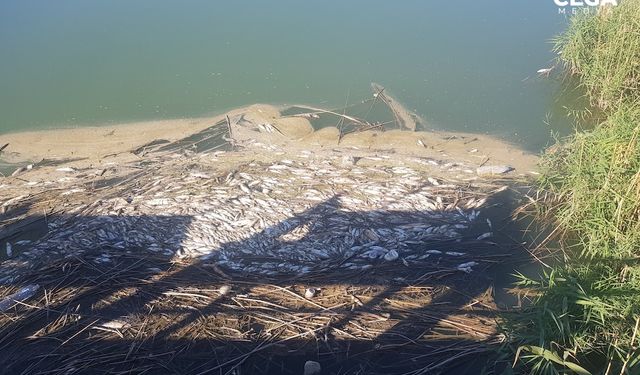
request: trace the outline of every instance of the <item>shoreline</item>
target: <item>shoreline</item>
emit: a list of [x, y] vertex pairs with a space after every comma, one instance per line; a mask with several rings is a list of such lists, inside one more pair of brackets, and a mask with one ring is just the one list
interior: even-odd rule
[[0, 155], [0, 160], [10, 163], [17, 163], [34, 162], [40, 159], [80, 157], [78, 158], [99, 158], [109, 154], [127, 152], [155, 139], [161, 138], [170, 141], [176, 141], [198, 132], [223, 119], [226, 114], [232, 115], [248, 107], [241, 107], [219, 114], [210, 116], [172, 119], [162, 119], [100, 124], [92, 124], [85, 126], [64, 127], [21, 131], [13, 132], [0, 135], [1, 144], [9, 143], [8, 147]]
[[[514, 144], [489, 135], [459, 132], [439, 131], [418, 131], [414, 132], [395, 130], [358, 132], [341, 137], [336, 127], [326, 127], [315, 130], [307, 120], [294, 116], [281, 116], [280, 112], [287, 108], [261, 104], [237, 108], [219, 115], [208, 117], [132, 122], [111, 125], [41, 130], [11, 133], [0, 136], [0, 143], [9, 145], [0, 155], [0, 161], [6, 163], [5, 173], [19, 167], [44, 161], [54, 161], [58, 164], [84, 166], [97, 164], [106, 158], [131, 159], [131, 152], [152, 142], [160, 140], [174, 142], [187, 138], [225, 120], [225, 116], [247, 118], [266, 123], [282, 123], [278, 126], [288, 130], [286, 146], [295, 149], [336, 147], [343, 148], [365, 148], [371, 150], [385, 150], [418, 156], [445, 157], [470, 163], [508, 164], [520, 171], [535, 171], [538, 156]], [[256, 136], [251, 132], [247, 137]]]

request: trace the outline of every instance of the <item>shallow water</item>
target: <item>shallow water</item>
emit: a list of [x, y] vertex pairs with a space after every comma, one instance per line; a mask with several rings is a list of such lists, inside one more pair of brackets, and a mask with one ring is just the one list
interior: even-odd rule
[[574, 106], [578, 93], [562, 91], [560, 78], [539, 78], [535, 71], [553, 65], [550, 39], [564, 28], [567, 22], [551, 0], [509, 2], [490, 0], [471, 2], [380, 1], [270, 2], [251, 0], [224, 2], [198, 1], [181, 2], [152, 0], [106, 2], [68, 0], [51, 2], [9, 1], [0, 2], [0, 133], [21, 130], [149, 119], [201, 116], [252, 103], [308, 103], [336, 108], [371, 97], [370, 81], [380, 82], [409, 108], [421, 114], [433, 128], [495, 134], [518, 143], [531, 150], [539, 150], [549, 142], [551, 130], [565, 134], [571, 130], [564, 106]]

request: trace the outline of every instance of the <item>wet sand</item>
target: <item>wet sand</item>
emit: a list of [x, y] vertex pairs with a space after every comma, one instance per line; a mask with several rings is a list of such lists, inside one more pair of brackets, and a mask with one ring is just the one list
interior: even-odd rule
[[[136, 159], [132, 152], [149, 143], [160, 140], [171, 142], [186, 138], [222, 121], [228, 115], [237, 131], [232, 135], [241, 142], [250, 139], [267, 142], [294, 150], [331, 149], [395, 152], [404, 155], [445, 158], [478, 166], [496, 164], [513, 166], [518, 174], [527, 174], [536, 169], [537, 156], [505, 141], [486, 135], [466, 133], [432, 131], [413, 132], [397, 130], [356, 132], [340, 137], [338, 128], [330, 127], [314, 130], [308, 120], [296, 117], [280, 117], [280, 107], [258, 104], [231, 111], [227, 114], [212, 117], [126, 123], [115, 125], [23, 132], [0, 135], [0, 143], [9, 145], [0, 156], [3, 161], [19, 165], [25, 165], [45, 160], [59, 161], [63, 165], [83, 167], [99, 164], [106, 159], [123, 161]], [[242, 127], [243, 122], [273, 124], [276, 129], [273, 133], [246, 130]]]
[[[176, 141], [198, 132], [224, 119], [224, 115], [210, 117], [133, 122], [111, 125], [55, 129], [12, 133], [0, 135], [0, 143], [10, 143], [2, 154], [0, 159], [13, 163], [35, 162], [44, 159], [86, 159], [90, 161], [98, 160], [110, 155], [126, 153], [154, 140], [161, 139], [169, 141]], [[232, 116], [236, 113], [243, 112], [244, 108], [228, 112]], [[260, 106], [252, 106], [253, 110], [260, 113]], [[264, 107], [271, 110], [275, 107]]]

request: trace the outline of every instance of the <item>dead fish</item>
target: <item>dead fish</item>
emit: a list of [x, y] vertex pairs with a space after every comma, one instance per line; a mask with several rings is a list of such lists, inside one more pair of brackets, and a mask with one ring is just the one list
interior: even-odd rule
[[26, 168], [24, 167], [20, 167], [16, 169], [11, 175], [13, 177], [18, 175], [26, 170]]
[[314, 298], [317, 294], [319, 290], [319, 289], [311, 287], [305, 290], [305, 298], [309, 299]]
[[491, 232], [487, 232], [477, 237], [477, 240], [483, 240], [489, 238], [493, 236], [493, 233]]
[[17, 304], [17, 302], [22, 302], [32, 297], [39, 290], [40, 286], [37, 284], [32, 284], [24, 287], [15, 293], [8, 296], [1, 300], [0, 301], [0, 312], [6, 311]]
[[218, 289], [218, 293], [223, 296], [227, 294], [231, 291], [231, 286], [227, 285], [223, 285]]
[[117, 329], [115, 330], [127, 328], [131, 325], [129, 323], [119, 320], [114, 320], [112, 321], [106, 322], [101, 324], [100, 327], [106, 328], [109, 329]]
[[322, 369], [320, 363], [313, 361], [306, 361], [304, 365], [304, 368], [303, 375], [318, 375], [322, 373]]
[[243, 183], [240, 183], [239, 186], [242, 191], [247, 194], [251, 194], [251, 190]]
[[346, 167], [351, 167], [351, 166], [355, 165], [356, 161], [354, 157], [351, 155], [344, 155], [341, 160], [341, 166]]
[[212, 178], [207, 174], [198, 172], [193, 172], [189, 174], [191, 175], [189, 176], [196, 178], [204, 179], [208, 179]]
[[385, 256], [387, 252], [387, 250], [378, 246], [372, 246], [370, 250], [362, 254], [363, 257], [367, 257], [371, 259], [376, 259]]
[[394, 261], [398, 259], [399, 255], [397, 251], [392, 249], [384, 255], [384, 259], [387, 261]]
[[469, 262], [468, 262], [460, 264], [457, 267], [458, 270], [463, 272], [468, 273], [472, 272], [472, 267], [476, 266], [479, 264], [477, 262], [473, 261]]
[[493, 166], [485, 166], [479, 167], [476, 169], [476, 173], [480, 176], [497, 175], [505, 174], [510, 172], [514, 170], [514, 168], [510, 166], [506, 165], [495, 165]]
[[[407, 167], [354, 166], [347, 168], [340, 167], [341, 153], [325, 160], [279, 161], [270, 168], [269, 164], [251, 163], [243, 166], [243, 172], [220, 169], [207, 169], [209, 157], [198, 160], [200, 170], [214, 176], [211, 180], [179, 179], [164, 175], [162, 170], [150, 178], [152, 187], [145, 191], [136, 192], [132, 202], [105, 200], [90, 208], [90, 214], [110, 218], [92, 223], [93, 227], [71, 227], [69, 233], [60, 224], [50, 230], [59, 232], [35, 247], [65, 248], [60, 254], [73, 254], [98, 243], [112, 249], [128, 249], [134, 246], [146, 248], [151, 252], [173, 256], [210, 259], [232, 270], [270, 275], [286, 273], [300, 274], [330, 267], [337, 258], [353, 257], [354, 262], [342, 264], [343, 269], [364, 270], [372, 265], [371, 259], [398, 260], [400, 249], [413, 245], [422, 246], [427, 241], [463, 238], [461, 233], [480, 212], [471, 210], [477, 207], [477, 197], [454, 203], [456, 185], [433, 178], [432, 184], [423, 185], [427, 178], [422, 171]], [[345, 193], [339, 197], [339, 209], [317, 205], [315, 201], [329, 199], [337, 190]], [[410, 259], [419, 259], [444, 252], [437, 250], [401, 258], [407, 267]], [[257, 256], [278, 261], [252, 262], [246, 260]], [[184, 226], [170, 217], [191, 217]], [[102, 256], [96, 259], [100, 263], [112, 262], [115, 258]], [[138, 220], [137, 214], [167, 222]], [[130, 206], [136, 206], [136, 215], [126, 217]], [[313, 206], [317, 206], [312, 215], [305, 214]], [[386, 208], [394, 214], [379, 213]], [[271, 195], [267, 196], [258, 192], [263, 189]], [[356, 216], [362, 216], [362, 221], [352, 219]], [[454, 252], [447, 252], [447, 256], [456, 256]], [[422, 159], [423, 164], [434, 164]], [[450, 168], [460, 168], [451, 163]], [[391, 158], [386, 155], [379, 160]]]
[[536, 74], [537, 73], [540, 75], [548, 75], [553, 71], [554, 67], [550, 67], [552, 68], [542, 68], [538, 70], [537, 70]]
[[61, 172], [69, 173], [70, 172], [75, 172], [76, 170], [74, 168], [70, 167], [64, 167], [60, 168], [57, 168], [56, 171]]
[[462, 256], [466, 254], [461, 252], [448, 251], [444, 253], [447, 255], [452, 256]]
[[12, 246], [10, 242], [6, 242], [6, 253], [7, 257], [12, 257], [13, 253], [12, 248]]
[[472, 222], [476, 220], [480, 213], [480, 211], [473, 210], [468, 216], [468, 220]]
[[63, 196], [64, 196], [86, 191], [82, 188], [76, 188], [74, 189], [73, 189], [66, 191], [60, 194]]

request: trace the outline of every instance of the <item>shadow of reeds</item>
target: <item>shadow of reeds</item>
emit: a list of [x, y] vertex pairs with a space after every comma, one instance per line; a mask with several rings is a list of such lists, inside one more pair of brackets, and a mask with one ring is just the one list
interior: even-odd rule
[[[359, 256], [330, 260], [304, 273], [281, 272], [271, 275], [223, 267], [212, 257], [187, 262], [164, 250], [157, 238], [182, 243], [191, 223], [190, 216], [121, 216], [61, 218], [65, 225], [48, 234], [38, 245], [58, 256], [34, 260], [33, 269], [25, 272], [13, 289], [32, 283], [41, 287], [37, 296], [0, 315], [0, 366], [6, 374], [172, 373], [177, 374], [301, 374], [306, 360], [321, 362], [324, 373], [421, 374], [438, 370], [453, 373], [479, 373], [483, 364], [472, 366], [467, 358], [487, 351], [489, 344], [497, 340], [494, 321], [495, 311], [490, 292], [495, 282], [486, 270], [506, 256], [513, 256], [514, 244], [475, 240], [479, 232], [471, 228], [462, 240], [425, 240], [403, 247], [400, 260], [369, 259], [367, 267], [346, 268], [343, 264]], [[301, 251], [325, 237], [328, 241], [334, 234], [327, 230], [332, 219], [344, 217], [351, 223], [370, 224], [360, 212], [341, 212], [337, 196], [288, 219], [287, 233], [278, 224], [243, 240], [226, 243], [221, 248], [243, 249], [265, 241], [278, 226], [279, 238], [269, 240], [270, 246], [287, 246]], [[378, 226], [399, 230], [398, 218], [407, 212], [379, 211], [374, 213]], [[293, 241], [280, 238], [302, 226], [309, 228], [306, 235]], [[166, 231], [145, 243], [143, 228]], [[458, 263], [478, 261], [470, 274], [457, 269]], [[65, 243], [71, 241], [85, 250], [77, 253], [65, 253]], [[258, 267], [267, 260], [247, 258], [245, 264]], [[493, 206], [507, 203], [489, 200], [484, 215], [489, 215]], [[420, 258], [428, 249], [437, 249], [443, 254]], [[304, 297], [308, 287], [319, 289], [316, 295]], [[446, 256], [446, 251], [465, 253], [461, 256]], [[99, 230], [110, 231], [114, 234], [98, 237]], [[57, 237], [63, 230], [73, 232]]]

